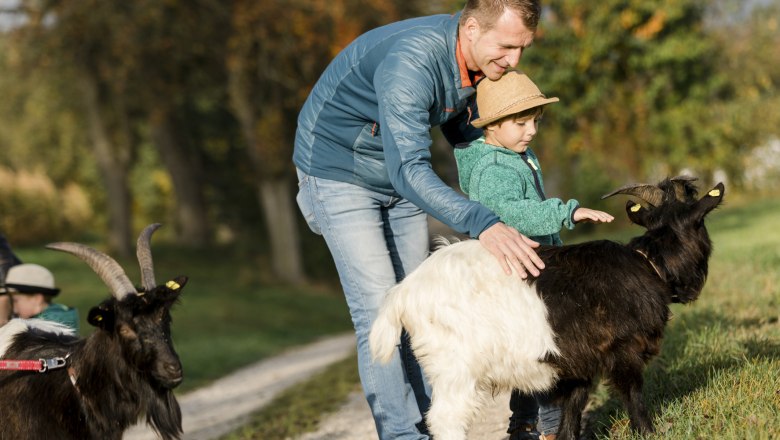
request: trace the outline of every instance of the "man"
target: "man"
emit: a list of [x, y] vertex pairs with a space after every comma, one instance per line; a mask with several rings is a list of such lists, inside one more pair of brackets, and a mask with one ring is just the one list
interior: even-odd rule
[[12, 305], [10, 297], [5, 286], [5, 278], [10, 268], [21, 263], [21, 262], [12, 250], [4, 235], [0, 233], [0, 326], [4, 325], [10, 319], [12, 311]]
[[527, 271], [536, 276], [544, 265], [533, 250], [536, 244], [502, 222], [491, 210], [456, 193], [432, 171], [430, 160], [430, 127], [439, 126], [452, 145], [479, 137], [481, 131], [470, 126], [469, 121], [476, 116], [473, 96], [475, 82], [483, 76], [495, 80], [518, 63], [523, 51], [532, 44], [540, 12], [538, 0], [469, 0], [461, 13], [417, 18], [379, 27], [357, 38], [332, 61], [313, 89], [300, 114], [293, 158], [299, 177], [298, 205], [312, 230], [323, 235], [334, 258], [356, 331], [360, 378], [381, 439], [427, 439], [422, 418], [429, 402], [420, 370], [405, 341], [392, 361], [384, 366], [371, 361], [367, 336], [386, 291], [423, 261], [428, 253], [427, 212], [456, 230], [477, 238], [491, 252], [508, 275], [514, 272], [525, 278]]

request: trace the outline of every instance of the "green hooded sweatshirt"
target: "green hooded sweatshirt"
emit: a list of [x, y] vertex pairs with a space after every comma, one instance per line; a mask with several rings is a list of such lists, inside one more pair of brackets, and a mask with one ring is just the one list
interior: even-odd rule
[[39, 314], [33, 317], [34, 318], [57, 322], [65, 325], [73, 329], [78, 335], [79, 329], [79, 319], [77, 310], [58, 303], [52, 303]]
[[501, 221], [541, 244], [554, 245], [562, 244], [559, 234], [562, 227], [574, 228], [573, 214], [579, 207], [579, 203], [573, 199], [565, 202], [557, 198], [549, 198], [545, 197], [541, 169], [537, 158], [530, 148], [523, 153], [518, 153], [511, 150], [486, 143], [484, 136], [463, 147], [456, 147], [455, 152], [461, 189], [472, 200], [477, 201], [490, 209], [500, 217]]

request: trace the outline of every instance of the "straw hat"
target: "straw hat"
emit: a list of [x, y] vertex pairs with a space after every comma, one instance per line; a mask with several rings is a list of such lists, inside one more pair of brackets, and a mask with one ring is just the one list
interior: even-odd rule
[[5, 282], [5, 286], [9, 291], [14, 292], [31, 294], [34, 293], [40, 293], [51, 296], [56, 296], [61, 290], [55, 287], [53, 274], [45, 267], [35, 264], [20, 264], [9, 268]]
[[477, 104], [480, 117], [472, 122], [473, 127], [481, 128], [504, 117], [546, 104], [559, 101], [558, 97], [546, 98], [528, 76], [522, 72], [509, 70], [499, 79], [494, 81], [484, 78], [477, 85]]

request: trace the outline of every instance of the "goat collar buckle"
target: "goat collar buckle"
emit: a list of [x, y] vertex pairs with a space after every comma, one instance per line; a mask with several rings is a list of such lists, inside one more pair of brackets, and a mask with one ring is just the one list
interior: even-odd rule
[[68, 355], [64, 357], [60, 357], [45, 359], [42, 358], [38, 360], [41, 362], [41, 367], [37, 372], [43, 373], [50, 370], [61, 368], [65, 366], [67, 362]]

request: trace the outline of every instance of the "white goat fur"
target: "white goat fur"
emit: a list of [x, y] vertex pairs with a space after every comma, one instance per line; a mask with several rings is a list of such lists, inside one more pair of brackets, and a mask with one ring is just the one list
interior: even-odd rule
[[30, 328], [36, 328], [43, 331], [57, 334], [74, 335], [74, 330], [64, 324], [40, 319], [22, 319], [16, 318], [11, 320], [6, 324], [0, 328], [0, 359], [4, 356], [7, 349], [13, 342], [13, 337], [18, 334], [26, 331]]
[[412, 347], [432, 388], [432, 400], [427, 419], [433, 437], [439, 440], [465, 439], [468, 426], [485, 402], [498, 392], [517, 388], [524, 392], [542, 391], [551, 387], [557, 379], [555, 370], [539, 361], [549, 354], [558, 354], [552, 330], [546, 319], [548, 310], [534, 289], [515, 274], [506, 275], [493, 256], [475, 239], [446, 246], [436, 251], [403, 281], [389, 291], [370, 334], [370, 344], [373, 356], [383, 362], [387, 361], [399, 344], [402, 327], [409, 333]]

